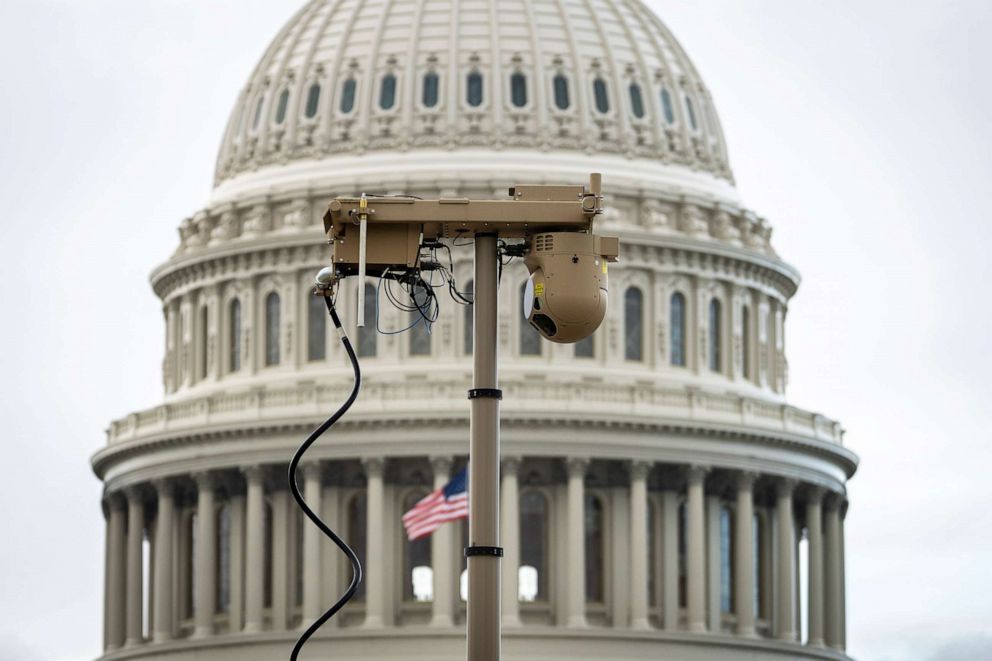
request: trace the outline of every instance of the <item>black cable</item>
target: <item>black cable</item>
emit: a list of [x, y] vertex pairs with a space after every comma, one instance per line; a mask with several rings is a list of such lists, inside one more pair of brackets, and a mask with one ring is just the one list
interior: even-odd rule
[[344, 552], [352, 564], [353, 574], [351, 582], [344, 594], [325, 612], [306, 629], [296, 642], [290, 657], [291, 661], [297, 661], [301, 649], [312, 635], [342, 608], [354, 595], [363, 577], [361, 564], [355, 552], [315, 514], [307, 504], [299, 488], [296, 477], [299, 464], [304, 454], [317, 439], [332, 426], [346, 413], [356, 400], [361, 386], [361, 371], [358, 359], [350, 341], [343, 329], [332, 300], [325, 295], [325, 302], [331, 318], [353, 367], [355, 380], [353, 389], [347, 401], [333, 414], [312, 432], [300, 446], [290, 462], [288, 474], [290, 490], [297, 503], [307, 517]]

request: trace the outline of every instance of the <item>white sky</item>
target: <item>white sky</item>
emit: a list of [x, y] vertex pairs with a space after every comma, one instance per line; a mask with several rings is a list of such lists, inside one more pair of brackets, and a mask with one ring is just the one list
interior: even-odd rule
[[[992, 658], [992, 554], [989, 407], [992, 207], [992, 98], [987, 71], [992, 60], [992, 4], [986, 0], [931, 1], [657, 0], [651, 3], [685, 46], [714, 94], [729, 142], [732, 163], [746, 203], [773, 223], [775, 247], [805, 275], [787, 325], [791, 402], [842, 420], [863, 463], [851, 486], [847, 538], [849, 650], [861, 659], [937, 660]], [[158, 403], [163, 322], [146, 277], [175, 248], [177, 223], [207, 201], [219, 139], [235, 96], [263, 49], [297, 4], [267, 0], [4, 0], [0, 8], [0, 203], [4, 354], [0, 414], [6, 433], [0, 508], [0, 658], [13, 661], [93, 659], [100, 648], [104, 528], [99, 510], [100, 486], [87, 464], [110, 420]]]

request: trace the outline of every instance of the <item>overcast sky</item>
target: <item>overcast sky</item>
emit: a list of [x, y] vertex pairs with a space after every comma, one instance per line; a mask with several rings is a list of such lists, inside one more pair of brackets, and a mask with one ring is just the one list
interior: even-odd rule
[[[658, 0], [651, 3], [689, 52], [716, 99], [740, 190], [748, 206], [771, 220], [776, 248], [805, 278], [787, 317], [790, 401], [842, 420], [863, 463], [851, 484], [847, 530], [849, 649], [859, 659], [955, 660], [992, 658], [992, 487], [990, 431], [992, 182], [992, 1]], [[163, 328], [160, 305], [148, 286], [148, 273], [175, 249], [179, 221], [206, 203], [221, 133], [237, 92], [270, 39], [293, 11], [295, 2], [240, 0], [3, 0], [0, 4], [0, 261], [3, 303], [0, 415], [5, 431], [0, 508], [0, 660], [72, 661], [97, 657], [101, 645], [103, 537], [99, 484], [88, 465], [109, 421], [160, 401]]]

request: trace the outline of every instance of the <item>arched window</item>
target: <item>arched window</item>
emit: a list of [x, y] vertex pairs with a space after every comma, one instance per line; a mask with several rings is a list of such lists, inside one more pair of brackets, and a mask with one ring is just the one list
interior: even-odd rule
[[[463, 308], [464, 322], [463, 326], [464, 330], [463, 342], [464, 352], [467, 355], [472, 355], [473, 351], [474, 333], [474, 305], [465, 305]], [[474, 281], [469, 281], [462, 293], [467, 300], [473, 300], [474, 296]]]
[[641, 89], [640, 85], [633, 83], [629, 87], [629, 91], [631, 106], [631, 110], [635, 118], [640, 119], [644, 117], [645, 111]]
[[698, 126], [694, 109], [691, 99], [687, 96], [685, 98], [685, 104], [688, 118], [689, 118], [690, 125], [693, 130], [698, 130]]
[[519, 338], [521, 355], [541, 355], [541, 337], [535, 328], [534, 329], [523, 315], [523, 304], [524, 294], [528, 281], [524, 281], [519, 289], [521, 302], [518, 306], [521, 315], [520, 322]]
[[357, 83], [355, 79], [348, 77], [342, 84], [341, 97], [339, 106], [341, 114], [348, 114], [353, 110], [355, 102]]
[[239, 299], [232, 299], [229, 305], [229, 372], [238, 372], [241, 368], [241, 342], [242, 330], [241, 305]]
[[744, 379], [751, 379], [751, 333], [750, 310], [746, 305], [742, 307], [742, 368]]
[[593, 83], [593, 89], [596, 109], [603, 114], [609, 113], [610, 105], [606, 83], [604, 79], [597, 77]]
[[685, 344], [686, 332], [686, 321], [685, 298], [682, 293], [676, 292], [671, 296], [670, 303], [671, 344], [670, 349], [670, 361], [673, 366], [686, 366], [686, 348]]
[[313, 83], [308, 90], [307, 100], [305, 108], [305, 117], [311, 119], [315, 117], [318, 112], [321, 89], [319, 83]]
[[[431, 354], [431, 336], [429, 324], [420, 311], [415, 310], [410, 313], [408, 325], [412, 326], [409, 332], [409, 352], [411, 356], [425, 356]], [[422, 309], [425, 310], [431, 305], [429, 295], [426, 289], [420, 285], [413, 289], [413, 302]]]
[[578, 358], [593, 358], [595, 345], [594, 338], [595, 333], [579, 341], [574, 344], [574, 356]]
[[713, 371], [720, 371], [722, 359], [721, 352], [721, 320], [722, 312], [720, 302], [715, 298], [710, 301], [708, 314], [709, 318], [709, 349], [708, 353], [709, 357], [709, 368]]
[[438, 103], [439, 99], [439, 76], [435, 71], [430, 71], [424, 75], [423, 79], [422, 94], [422, 102], [424, 107], [431, 108], [435, 107]]
[[308, 315], [307, 357], [309, 361], [323, 361], [326, 357], [326, 322], [328, 314], [323, 297], [309, 295]]
[[281, 125], [284, 121], [286, 116], [288, 106], [289, 94], [289, 89], [284, 89], [281, 93], [278, 100], [275, 121], [277, 125]]
[[554, 101], [557, 108], [561, 110], [567, 110], [570, 106], [570, 100], [568, 80], [564, 74], [559, 73], [554, 77], [553, 81]]
[[549, 505], [546, 497], [538, 491], [530, 490], [524, 492], [520, 499], [520, 567], [518, 571], [518, 592], [519, 600], [524, 602], [547, 601], [549, 596], [548, 586], [549, 562], [548, 534], [549, 528]]
[[675, 120], [674, 110], [670, 93], [664, 86], [661, 91], [661, 101], [665, 120], [669, 125], [674, 124]]
[[266, 366], [278, 365], [280, 361], [280, 296], [275, 292], [270, 292], [265, 299], [265, 362]]
[[206, 378], [208, 369], [208, 348], [209, 344], [208, 331], [208, 310], [205, 305], [200, 307], [199, 322], [199, 351], [198, 378], [202, 380]]
[[[367, 525], [367, 498], [365, 493], [357, 493], [349, 500], [347, 510], [348, 520], [347, 524], [348, 536], [347, 542], [354, 551], [362, 567], [366, 567]], [[364, 601], [365, 597], [365, 581], [361, 581], [355, 594], [355, 600]], [[351, 563], [346, 562], [347, 570], [342, 574], [345, 582], [350, 581], [351, 573]]]
[[719, 526], [720, 530], [720, 598], [721, 612], [729, 614], [734, 612], [735, 608], [734, 599], [734, 529], [732, 511], [726, 506], [720, 508]]
[[640, 289], [632, 287], [627, 289], [624, 300], [625, 340], [625, 360], [639, 361], [643, 360], [643, 295]]
[[231, 570], [230, 568], [231, 550], [231, 510], [230, 505], [225, 503], [218, 512], [216, 525], [217, 537], [216, 547], [217, 551], [216, 562], [216, 602], [218, 613], [229, 613], [230, 607]]
[[516, 72], [511, 75], [510, 81], [511, 91], [511, 102], [516, 107], [521, 108], [527, 105], [527, 89], [526, 76], [521, 72]]
[[585, 497], [585, 506], [584, 510], [585, 518], [584, 534], [585, 556], [585, 593], [586, 601], [596, 603], [604, 603], [605, 591], [605, 557], [604, 548], [605, 526], [605, 515], [602, 500], [597, 496], [587, 493]]
[[380, 86], [379, 104], [381, 109], [386, 110], [392, 109], [395, 104], [396, 94], [396, 88], [397, 80], [395, 74], [389, 73], [382, 78]]
[[358, 327], [358, 355], [361, 357], [374, 357], [377, 351], [376, 310], [376, 288], [372, 285], [367, 283], [364, 285], [365, 297], [365, 327]]
[[472, 71], [467, 75], [466, 82], [466, 99], [469, 106], [478, 107], [482, 105], [483, 101], [483, 78], [481, 73], [477, 71]]
[[[433, 600], [433, 570], [431, 566], [431, 535], [426, 535], [414, 541], [404, 540], [403, 591], [403, 600], [408, 601], [428, 602]], [[427, 494], [423, 492], [412, 492], [407, 495], [403, 502], [403, 512], [407, 512], [411, 509]]]
[[264, 96], [261, 96], [258, 100], [256, 106], [252, 126], [252, 130], [257, 130], [260, 122], [261, 117], [264, 104]]

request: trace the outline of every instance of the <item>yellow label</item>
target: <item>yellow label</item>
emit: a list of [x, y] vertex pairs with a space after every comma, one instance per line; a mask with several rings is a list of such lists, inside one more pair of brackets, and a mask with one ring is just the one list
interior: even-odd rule
[[606, 260], [603, 260], [602, 267], [602, 273], [605, 275], [608, 271], [607, 264]]
[[536, 283], [534, 289], [534, 296], [539, 297], [543, 296], [545, 288], [544, 283]]

